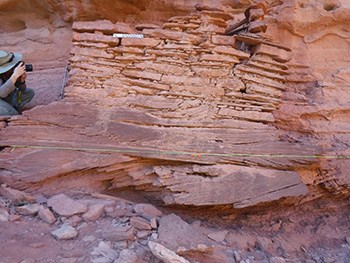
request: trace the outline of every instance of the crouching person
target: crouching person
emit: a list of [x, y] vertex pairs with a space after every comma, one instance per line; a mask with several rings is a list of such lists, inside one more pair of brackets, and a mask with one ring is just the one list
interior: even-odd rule
[[0, 50], [0, 116], [9, 115], [18, 115], [26, 104], [31, 101], [35, 94], [33, 90], [26, 87], [26, 80], [27, 76], [24, 62], [21, 61], [22, 55], [18, 53], [11, 53], [6, 51]]

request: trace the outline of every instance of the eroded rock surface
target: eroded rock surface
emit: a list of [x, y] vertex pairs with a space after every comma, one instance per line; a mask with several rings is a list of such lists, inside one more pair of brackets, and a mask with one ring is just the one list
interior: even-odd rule
[[[312, 10], [306, 5], [290, 1], [278, 4], [274, 0], [265, 19], [271, 31], [264, 34], [241, 33], [233, 36], [223, 35], [229, 24], [242, 18], [242, 5], [222, 4], [222, 8], [215, 8], [204, 2], [188, 2], [186, 15], [170, 17], [164, 24], [154, 24], [117, 22], [113, 19], [90, 21], [77, 21], [72, 24], [72, 47], [69, 62], [70, 71], [64, 100], [37, 107], [18, 117], [3, 120], [8, 127], [1, 129], [0, 144], [7, 148], [1, 152], [1, 180], [11, 186], [34, 192], [38, 190], [48, 194], [58, 193], [60, 189], [89, 191], [118, 190], [129, 188], [150, 195], [166, 204], [195, 205], [213, 205], [232, 204], [236, 207], [243, 207], [287, 197], [299, 197], [311, 190], [310, 197], [319, 196], [319, 185], [347, 194], [348, 178], [344, 171], [348, 159], [333, 160], [316, 157], [320, 155], [347, 155], [347, 130], [341, 121], [347, 110], [345, 100], [338, 109], [336, 92], [348, 87], [347, 72], [343, 65], [348, 62], [347, 57], [334, 65], [334, 72], [312, 66], [307, 58], [299, 59], [302, 53], [295, 43], [300, 43], [303, 34], [304, 52], [316, 39], [298, 22], [292, 29], [283, 20], [291, 5], [298, 7], [295, 12], [299, 15]], [[324, 5], [324, 13], [341, 21], [341, 15], [350, 11], [345, 3], [339, 2], [339, 7], [329, 10]], [[143, 34], [144, 38], [113, 38], [113, 32]], [[56, 1], [47, 1], [40, 6], [44, 10], [57, 5]], [[63, 17], [62, 21], [77, 19], [85, 20], [78, 11], [71, 18]], [[323, 93], [330, 91], [333, 102], [326, 102]], [[291, 43], [279, 36], [280, 32], [291, 35]], [[56, 10], [75, 9], [74, 5], [63, 7], [58, 5]], [[325, 80], [333, 77], [335, 83], [329, 86]], [[341, 37], [341, 43], [345, 48], [349, 41]], [[326, 72], [324, 80], [314, 78]], [[82, 7], [86, 8], [91, 4], [88, 0]], [[174, 2], [175, 9], [183, 10]]]
[[[84, 168], [85, 176], [94, 170], [102, 176], [94, 176], [93, 180], [109, 182], [109, 189], [119, 189], [127, 187], [151, 191], [167, 204], [206, 205], [231, 204], [240, 207], [278, 199], [285, 196], [297, 196], [308, 193], [296, 170], [310, 166], [316, 161], [298, 157], [300, 153], [311, 155], [318, 153], [317, 147], [304, 147], [308, 142], [291, 143], [283, 139], [283, 134], [274, 127], [274, 112], [280, 104], [285, 85], [291, 50], [257, 35], [223, 36], [227, 20], [233, 18], [223, 12], [203, 10], [187, 16], [173, 17], [160, 27], [138, 31], [124, 24], [107, 21], [77, 22], [73, 24], [73, 47], [71, 52], [69, 81], [64, 100], [44, 107], [38, 107], [11, 122], [3, 137], [3, 144], [12, 145], [31, 144], [57, 148], [53, 149], [23, 149], [24, 156], [12, 161], [10, 166], [18, 168], [18, 163], [31, 163], [31, 172], [14, 174], [10, 171], [2, 177], [6, 183], [13, 184], [13, 177], [22, 176], [21, 184], [26, 188], [25, 182], [34, 181], [44, 190], [48, 184], [42, 184], [48, 177], [57, 178], [65, 169], [68, 174]], [[143, 33], [143, 39], [113, 38], [111, 32], [130, 33]], [[40, 155], [51, 156], [53, 168], [38, 174], [36, 170], [46, 162]], [[16, 138], [23, 128], [32, 135], [30, 143]], [[86, 159], [77, 151], [66, 151], [57, 147], [85, 148]], [[94, 182], [87, 185], [81, 184], [80, 188], [92, 188], [108, 187]], [[59, 182], [70, 188], [75, 188], [68, 176]], [[43, 163], [29, 161], [42, 159]], [[101, 149], [91, 154], [97, 147]], [[14, 156], [11, 151], [7, 156]], [[146, 161], [136, 160], [141, 157]]]
[[[349, 2], [342, 0], [336, 1], [300, 1], [295, 3], [294, 7], [290, 6], [287, 2], [278, 8], [278, 13], [271, 18], [276, 22], [271, 24], [268, 34], [276, 35], [276, 26], [279, 25], [279, 36], [289, 39], [290, 48], [294, 50], [294, 55], [290, 63], [291, 74], [287, 92], [284, 97], [284, 101], [279, 110], [275, 112], [278, 126], [292, 133], [298, 131], [309, 135], [311, 145], [317, 145], [321, 148], [324, 155], [341, 157], [320, 160], [321, 168], [317, 171], [318, 175], [313, 178], [314, 183], [334, 193], [348, 193], [350, 177], [345, 167], [349, 167], [349, 135], [348, 122], [349, 100], [347, 92], [350, 84], [350, 74], [348, 67], [350, 60], [349, 51], [349, 32], [344, 28], [344, 24], [348, 24], [350, 11]], [[291, 18], [294, 23], [287, 23]]]
[[[27, 80], [37, 91], [36, 100], [29, 106], [40, 105], [20, 116], [0, 118], [0, 233], [1, 261], [8, 262], [156, 262], [167, 260], [206, 262], [348, 262], [350, 255], [349, 210], [348, 140], [349, 34], [347, 27], [350, 7], [346, 0], [305, 1], [301, 0], [269, 1], [263, 24], [243, 25], [251, 31], [268, 27], [265, 34], [249, 34], [242, 32], [233, 36], [223, 35], [227, 27], [242, 20], [249, 1], [117, 1], [105, 8], [106, 1], [0, 0], [0, 20], [1, 48], [24, 52], [27, 62], [33, 63], [35, 69]], [[79, 211], [60, 214], [62, 204], [52, 205], [52, 196], [64, 194]], [[60, 100], [64, 68], [68, 59], [70, 72], [64, 100]], [[144, 34], [144, 39], [116, 39], [111, 36], [115, 32]], [[105, 190], [134, 199], [143, 199], [137, 203], [91, 192]], [[157, 208], [147, 202], [164, 205]]]

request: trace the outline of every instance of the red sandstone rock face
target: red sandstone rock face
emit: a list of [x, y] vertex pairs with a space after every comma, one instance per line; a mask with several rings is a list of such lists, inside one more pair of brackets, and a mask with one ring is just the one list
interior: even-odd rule
[[[350, 14], [350, 7], [348, 1], [330, 1], [298, 1], [293, 7], [287, 3], [278, 7], [278, 15], [273, 16], [272, 23], [269, 34], [274, 35], [283, 42], [288, 39], [289, 45], [294, 51], [294, 55], [290, 63], [290, 67], [293, 71], [289, 92], [285, 94], [285, 101], [278, 112], [274, 112], [280, 126], [287, 130], [302, 131], [309, 134], [313, 137], [310, 143], [321, 147], [324, 155], [331, 155], [348, 156], [349, 134], [349, 119], [348, 115], [349, 105], [347, 90], [350, 84], [350, 73], [348, 69], [350, 60], [349, 50], [350, 44], [349, 39], [350, 35], [344, 25], [349, 24]], [[349, 186], [350, 178], [345, 168], [349, 166], [349, 159], [321, 160], [321, 169], [314, 181], [333, 191], [342, 191]]]
[[[269, 30], [265, 36], [223, 36], [226, 25], [242, 17], [240, 5], [222, 3], [215, 6], [209, 2], [172, 2], [152, 8], [152, 2], [139, 2], [127, 5], [116, 2], [107, 10], [99, 6], [101, 2], [96, 3], [75, 1], [62, 6], [54, 1], [44, 1], [39, 5], [43, 17], [57, 10], [64, 20], [94, 20], [100, 17], [95, 10], [106, 10], [100, 13], [107, 20], [90, 22], [74, 22], [73, 27], [69, 80], [65, 100], [34, 108], [22, 116], [11, 119], [9, 127], [1, 130], [1, 145], [39, 145], [52, 148], [5, 149], [1, 154], [1, 181], [18, 188], [50, 194], [66, 189], [90, 191], [132, 188], [159, 199], [167, 204], [206, 205], [232, 204], [236, 207], [243, 207], [281, 198], [305, 195], [309, 189], [312, 195], [319, 194], [317, 187], [321, 184], [337, 191], [345, 189], [349, 183], [346, 171], [347, 159], [336, 160], [318, 159], [314, 155], [347, 155], [347, 126], [343, 122], [348, 109], [345, 94], [349, 81], [347, 68], [349, 59], [336, 49], [314, 56], [316, 47], [331, 47], [329, 33], [314, 35], [298, 18], [310, 13], [322, 24], [334, 18], [341, 19], [349, 10], [345, 2], [332, 11], [327, 5], [314, 5], [326, 15], [328, 20], [319, 20], [310, 5], [290, 1], [273, 8], [267, 18]], [[175, 10], [162, 25], [127, 24], [115, 21], [138, 22], [149, 22], [157, 12], [161, 13], [156, 22], [169, 15], [165, 10]], [[113, 32], [145, 34], [145, 39], [117, 39], [110, 36]], [[349, 43], [344, 37], [341, 25], [335, 24], [337, 43], [345, 50]], [[118, 10], [126, 10], [120, 20], [114, 18]], [[18, 7], [14, 1], [7, 1], [3, 7]], [[322, 65], [332, 57], [331, 67]], [[128, 13], [139, 14], [136, 18]]]
[[220, 0], [214, 1], [207, 0], [185, 1], [181, 0], [169, 1], [146, 0], [130, 1], [107, 1], [89, 0], [85, 1], [77, 0], [67, 0], [63, 1], [57, 0], [9, 0], [0, 2], [0, 9], [6, 12], [14, 14], [19, 13], [23, 14], [17, 16], [23, 19], [13, 19], [13, 21], [18, 21], [17, 25], [10, 25], [10, 23], [5, 24], [12, 28], [21, 27], [28, 22], [25, 18], [24, 14], [33, 13], [32, 16], [48, 16], [53, 15], [61, 17], [64, 21], [80, 21], [78, 20], [92, 21], [100, 19], [107, 19], [114, 22], [123, 21], [133, 23], [141, 21], [154, 23], [163, 21], [173, 16], [187, 14], [198, 9], [206, 9], [227, 11], [233, 8], [241, 8], [249, 4], [249, 0], [239, 1]]

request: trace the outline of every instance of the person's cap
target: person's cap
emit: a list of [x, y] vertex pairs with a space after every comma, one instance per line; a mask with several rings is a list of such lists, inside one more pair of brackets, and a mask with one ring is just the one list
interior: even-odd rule
[[4, 50], [0, 50], [0, 74], [2, 74], [8, 71], [16, 65], [22, 58], [23, 57], [22, 54], [18, 53], [14, 53], [5, 51]]

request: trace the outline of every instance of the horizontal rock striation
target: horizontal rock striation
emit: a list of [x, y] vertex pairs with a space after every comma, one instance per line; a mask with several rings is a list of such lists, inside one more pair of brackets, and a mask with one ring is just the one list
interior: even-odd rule
[[[293, 139], [275, 126], [274, 112], [280, 107], [291, 76], [287, 62], [291, 59], [292, 50], [259, 35], [243, 34], [232, 36], [223, 36], [229, 17], [225, 12], [203, 10], [190, 15], [173, 17], [161, 26], [140, 25], [133, 27], [127, 24], [108, 21], [80, 22], [73, 23], [73, 47], [71, 51], [69, 78], [64, 100], [35, 108], [7, 121], [9, 126], [1, 130], [0, 146], [9, 147], [0, 153], [1, 181], [18, 188], [50, 194], [62, 189], [71, 190], [92, 191], [134, 189], [168, 204], [191, 205], [211, 205], [232, 204], [236, 207], [243, 207], [287, 197], [304, 195], [309, 191], [301, 178], [305, 181], [305, 171], [318, 169], [319, 160], [315, 155], [322, 153], [320, 147], [310, 144], [308, 137], [296, 134]], [[142, 33], [145, 38], [113, 38], [112, 33]]]

